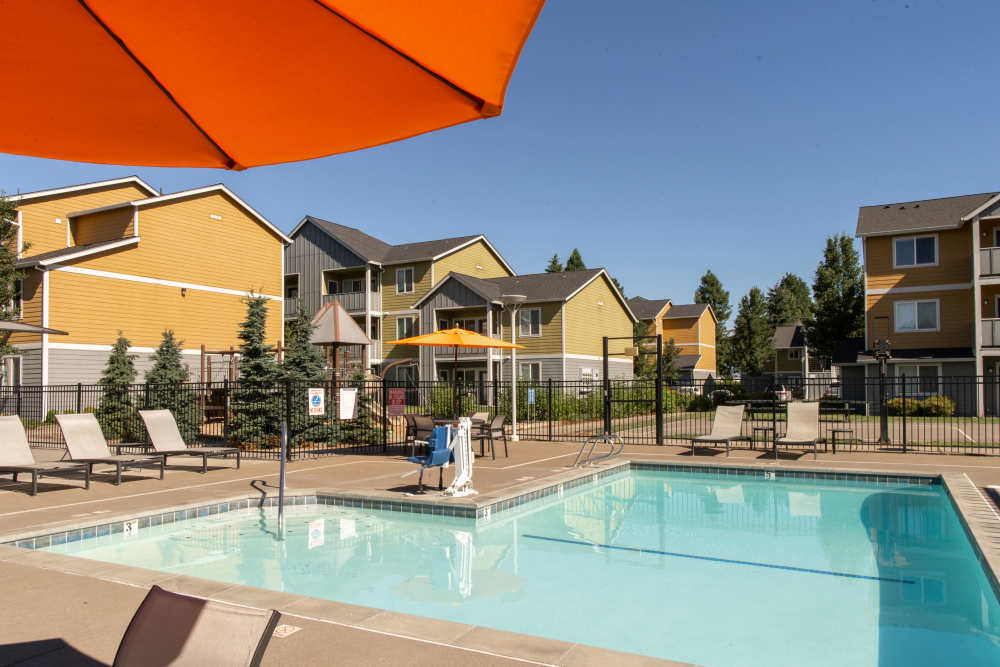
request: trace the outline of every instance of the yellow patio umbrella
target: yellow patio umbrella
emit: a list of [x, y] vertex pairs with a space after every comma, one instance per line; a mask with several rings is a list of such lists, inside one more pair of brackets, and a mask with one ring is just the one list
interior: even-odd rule
[[395, 344], [436, 347], [454, 347], [454, 355], [452, 379], [453, 387], [453, 417], [457, 417], [457, 387], [456, 374], [459, 348], [488, 348], [511, 349], [524, 349], [524, 346], [497, 339], [471, 331], [459, 328], [451, 328], [398, 340]]

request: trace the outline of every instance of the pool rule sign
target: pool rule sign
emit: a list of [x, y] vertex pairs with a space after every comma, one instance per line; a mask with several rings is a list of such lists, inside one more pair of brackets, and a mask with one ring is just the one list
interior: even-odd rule
[[321, 416], [325, 414], [325, 396], [323, 388], [308, 388], [308, 416]]
[[403, 416], [405, 412], [405, 390], [402, 388], [390, 388], [388, 391], [388, 416]]

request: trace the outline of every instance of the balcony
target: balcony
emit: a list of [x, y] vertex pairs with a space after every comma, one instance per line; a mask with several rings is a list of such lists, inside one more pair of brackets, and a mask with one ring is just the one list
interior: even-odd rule
[[[339, 301], [349, 313], [365, 313], [365, 292], [347, 292], [335, 294], [323, 295], [323, 305], [333, 300]], [[373, 292], [371, 295], [371, 309], [376, 312], [381, 310], [381, 292]]]
[[1000, 347], [1000, 318], [985, 318], [981, 320], [981, 345], [985, 348], [995, 348]]
[[985, 247], [980, 249], [980, 277], [993, 276], [1000, 276], [1000, 247]]
[[284, 317], [288, 318], [292, 318], [297, 315], [298, 299], [284, 299]]
[[[486, 357], [487, 353], [487, 348], [458, 348], [458, 358], [461, 359], [464, 357]], [[434, 354], [436, 358], [453, 359], [455, 356], [455, 348], [449, 347], [434, 347]]]

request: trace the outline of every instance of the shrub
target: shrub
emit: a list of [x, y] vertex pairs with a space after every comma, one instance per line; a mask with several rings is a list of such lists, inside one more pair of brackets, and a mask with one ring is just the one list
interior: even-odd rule
[[673, 413], [687, 410], [691, 402], [691, 397], [676, 391], [668, 390], [664, 392], [663, 403], [664, 413]]
[[919, 414], [927, 416], [940, 417], [944, 417], [953, 416], [955, 411], [955, 402], [951, 398], [941, 395], [933, 395], [920, 402], [919, 410]]
[[690, 411], [710, 411], [714, 408], [712, 400], [709, 396], [700, 395], [693, 398], [690, 402], [688, 409]]
[[[899, 416], [904, 414], [904, 400], [900, 397], [890, 399], [887, 403], [888, 415]], [[919, 406], [920, 401], [913, 399], [907, 399], [905, 402], [905, 415], [910, 416], [918, 415]]]

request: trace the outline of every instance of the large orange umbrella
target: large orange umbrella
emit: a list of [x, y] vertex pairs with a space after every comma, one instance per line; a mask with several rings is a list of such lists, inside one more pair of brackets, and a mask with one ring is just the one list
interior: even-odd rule
[[0, 3], [0, 22], [6, 29], [0, 63], [9, 95], [0, 108], [0, 152], [88, 162], [175, 167], [212, 167], [234, 169], [314, 158], [373, 146], [501, 113], [509, 77], [545, 0], [256, 0], [252, 2], [181, 0], [154, 6], [127, 0], [10, 0]]
[[451, 328], [437, 331], [430, 333], [397, 340], [394, 344], [401, 344], [436, 347], [454, 347], [454, 355], [452, 379], [453, 385], [453, 417], [457, 417], [457, 385], [456, 374], [459, 348], [489, 348], [512, 349], [524, 349], [524, 346], [489, 337], [475, 332], [458, 328]]

